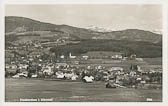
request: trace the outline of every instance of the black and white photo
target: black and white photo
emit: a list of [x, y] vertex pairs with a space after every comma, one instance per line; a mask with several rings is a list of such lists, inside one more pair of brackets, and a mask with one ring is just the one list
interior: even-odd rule
[[163, 54], [162, 50], [163, 26], [163, 6], [160, 4], [6, 4], [4, 8], [5, 14], [4, 18], [5, 40], [5, 64], [4, 68], [5, 86], [5, 102], [163, 102], [163, 69], [162, 60]]

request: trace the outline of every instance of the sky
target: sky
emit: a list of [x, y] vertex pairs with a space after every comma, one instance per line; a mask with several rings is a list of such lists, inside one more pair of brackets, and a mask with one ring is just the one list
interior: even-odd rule
[[32, 5], [28, 4], [27, 5], [23, 4], [15, 4], [9, 5], [9, 4], [5, 6], [5, 16], [18, 16], [25, 17], [40, 21], [45, 22], [51, 23], [59, 25], [61, 24], [65, 24], [77, 27], [85, 28], [92, 25], [100, 27], [108, 28], [116, 30], [129, 29], [136, 29], [151, 30], [149, 31], [156, 30], [161, 30], [162, 28], [162, 9], [161, 5], [153, 4], [154, 5], [148, 4], [144, 5], [144, 4], [96, 4], [60, 4], [46, 5], [42, 4], [37, 5], [37, 4]]

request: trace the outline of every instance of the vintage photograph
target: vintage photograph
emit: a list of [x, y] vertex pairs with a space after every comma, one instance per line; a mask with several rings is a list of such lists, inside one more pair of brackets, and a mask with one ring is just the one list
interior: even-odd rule
[[162, 35], [163, 13], [161, 4], [5, 4], [5, 36], [5, 102], [162, 102], [162, 75], [163, 71], [162, 62]]

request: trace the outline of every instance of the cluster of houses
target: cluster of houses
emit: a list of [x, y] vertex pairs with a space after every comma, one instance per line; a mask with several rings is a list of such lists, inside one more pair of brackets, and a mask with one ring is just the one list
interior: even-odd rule
[[134, 65], [130, 66], [129, 70], [122, 67], [107, 67], [99, 65], [97, 66], [91, 66], [89, 65], [85, 67], [81, 67], [77, 66], [69, 65], [66, 63], [51, 63], [47, 62], [49, 63], [39, 63], [38, 65], [26, 64], [18, 64], [16, 65], [15, 63], [8, 65], [10, 64], [6, 64], [5, 69], [5, 70], [8, 74], [7, 78], [8, 77], [17, 78], [42, 78], [57, 79], [75, 81], [91, 82], [98, 81], [102, 81], [106, 82], [106, 87], [108, 88], [113, 87], [111, 88], [118, 87], [138, 87], [139, 85], [143, 85], [153, 83], [157, 84], [162, 82], [162, 72], [160, 71], [152, 71], [154, 70], [144, 71], [140, 66]]

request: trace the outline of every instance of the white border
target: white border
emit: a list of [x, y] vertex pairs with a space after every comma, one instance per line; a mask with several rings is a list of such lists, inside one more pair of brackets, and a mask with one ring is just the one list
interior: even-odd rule
[[[131, 106], [146, 105], [158, 106], [158, 105], [162, 106], [166, 106], [168, 103], [168, 60], [168, 38], [167, 34], [168, 30], [167, 24], [168, 26], [168, 18], [167, 14], [168, 14], [167, 8], [168, 6], [166, 0], [8, 0], [2, 1], [0, 0], [0, 10], [1, 8], [0, 15], [0, 60], [1, 58], [0, 65], [0, 79], [1, 77], [0, 84], [1, 84], [0, 89], [0, 101], [2, 105], [9, 106], [13, 106], [15, 105], [20, 106], [27, 105], [25, 106], [34, 105], [39, 105], [43, 106], [50, 105], [68, 105], [72, 106], [85, 105], [95, 105], [100, 106], [104, 105], [109, 106], [113, 105], [118, 106], [127, 105]], [[34, 103], [26, 102], [28, 103], [20, 102], [14, 102], [16, 103], [10, 102], [4, 102], [5, 99], [3, 95], [5, 95], [4, 82], [4, 39], [4, 16], [4, 8], [5, 4], [159, 4], [163, 5], [163, 74], [163, 96], [162, 100], [163, 102], [139, 102], [98, 102], [55, 102], [47, 102], [43, 103], [39, 102]]]
[[54, 3], [59, 4], [110, 4], [108, 3], [113, 4], [160, 4], [164, 3], [162, 4], [166, 3], [167, 0], [5, 0], [4, 3], [20, 4], [33, 4], [31, 3], [36, 4], [56, 4]]

